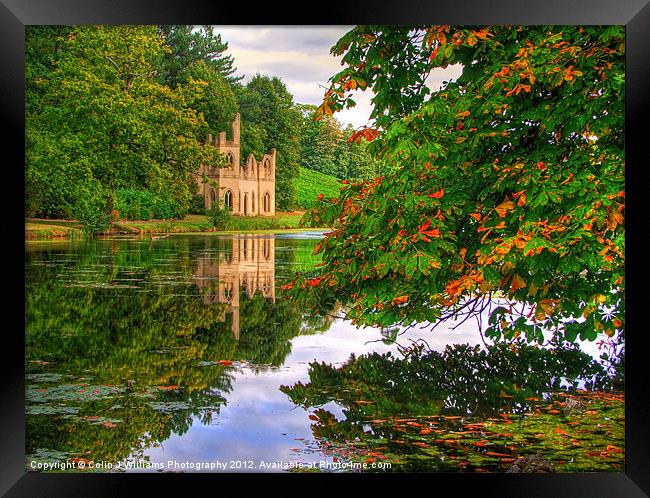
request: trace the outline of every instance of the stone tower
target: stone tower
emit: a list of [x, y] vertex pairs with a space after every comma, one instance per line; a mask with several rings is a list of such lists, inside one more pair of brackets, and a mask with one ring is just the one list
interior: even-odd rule
[[[275, 184], [276, 150], [274, 149], [264, 155], [259, 161], [251, 154], [242, 162], [240, 147], [240, 114], [236, 113], [232, 122], [231, 131], [232, 139], [228, 141], [226, 131], [220, 132], [216, 138], [208, 134], [207, 142], [218, 149], [220, 153], [224, 154], [230, 166], [224, 168], [207, 165], [202, 165], [198, 172], [197, 177], [199, 192], [203, 196], [206, 209], [210, 209], [217, 200], [223, 206], [228, 206], [234, 215], [253, 216], [273, 216], [275, 212]], [[205, 176], [209, 181], [204, 181]]]

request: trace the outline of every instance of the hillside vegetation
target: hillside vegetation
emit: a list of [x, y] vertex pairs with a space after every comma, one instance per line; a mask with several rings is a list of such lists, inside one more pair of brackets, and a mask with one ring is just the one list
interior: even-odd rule
[[300, 166], [300, 172], [295, 181], [296, 197], [296, 203], [299, 208], [306, 209], [310, 208], [317, 200], [319, 194], [323, 194], [325, 198], [338, 197], [340, 185], [339, 181], [336, 177], [306, 168]]

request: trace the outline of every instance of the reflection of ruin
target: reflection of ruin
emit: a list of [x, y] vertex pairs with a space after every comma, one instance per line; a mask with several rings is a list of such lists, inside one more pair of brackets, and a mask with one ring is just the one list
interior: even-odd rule
[[197, 267], [192, 279], [193, 283], [201, 289], [204, 304], [228, 304], [224, 316], [224, 320], [229, 312], [232, 317], [232, 333], [234, 338], [239, 339], [239, 323], [240, 293], [245, 292], [251, 299], [258, 291], [266, 298], [275, 302], [275, 241], [273, 237], [265, 237], [244, 236], [233, 237], [232, 241], [226, 240], [222, 251], [202, 253], [197, 259]]

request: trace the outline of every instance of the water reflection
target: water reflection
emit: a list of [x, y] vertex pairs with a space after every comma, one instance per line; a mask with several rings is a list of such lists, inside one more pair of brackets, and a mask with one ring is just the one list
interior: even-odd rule
[[[112, 461], [144, 459], [144, 453], [174, 435], [184, 435], [193, 424], [210, 425], [218, 418], [238, 372], [244, 370], [256, 374], [281, 365], [291, 350], [292, 337], [326, 331], [331, 320], [304, 316], [288, 302], [275, 302], [275, 265], [277, 257], [285, 270], [292, 268], [295, 251], [289, 250], [276, 255], [274, 237], [248, 237], [220, 238], [172, 238], [155, 241], [94, 241], [64, 245], [33, 245], [28, 249], [26, 275], [27, 447], [28, 459], [91, 458]], [[295, 241], [285, 240], [285, 248], [295, 247]]]
[[[310, 316], [282, 297], [279, 287], [293, 272], [318, 262], [311, 254], [320, 234], [295, 236], [233, 237], [176, 236], [157, 240], [105, 240], [57, 244], [29, 244], [26, 256], [26, 442], [27, 464], [82, 459], [97, 461], [165, 463], [170, 460], [284, 462], [331, 462], [335, 458], [327, 444], [345, 437], [365, 439], [367, 418], [409, 412], [424, 403], [428, 412], [448, 416], [450, 408], [485, 417], [509, 408], [512, 384], [533, 389], [519, 392], [518, 397], [544, 391], [559, 377], [577, 378], [593, 374], [592, 363], [584, 355], [572, 353], [575, 363], [546, 353], [512, 354], [507, 351], [449, 356], [453, 361], [427, 363], [429, 377], [440, 379], [436, 390], [401, 373], [403, 383], [395, 388], [384, 375], [400, 373], [386, 364], [363, 359], [360, 364], [378, 369], [363, 384], [357, 377], [342, 378], [333, 369], [349, 361], [350, 355], [397, 353], [397, 345], [383, 342], [378, 329], [357, 329], [332, 314]], [[440, 352], [450, 343], [482, 344], [470, 324], [455, 331], [440, 330], [427, 341]], [[315, 361], [334, 365], [317, 379], [308, 363]], [[403, 344], [428, 334], [416, 328], [400, 337]], [[442, 469], [430, 457], [416, 468]], [[231, 471], [251, 469], [219, 468]]]
[[196, 259], [196, 269], [192, 277], [192, 283], [201, 289], [204, 304], [226, 304], [225, 314], [231, 314], [231, 331], [234, 338], [239, 340], [240, 332], [240, 295], [243, 291], [250, 300], [259, 292], [265, 298], [275, 303], [275, 238], [271, 236], [262, 238], [245, 236], [224, 240], [223, 249], [216, 252], [206, 251], [200, 253]]

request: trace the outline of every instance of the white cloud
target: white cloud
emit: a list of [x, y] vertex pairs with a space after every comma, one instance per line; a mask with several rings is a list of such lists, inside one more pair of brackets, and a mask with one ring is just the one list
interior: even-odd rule
[[[330, 48], [353, 26], [213, 26], [214, 32], [221, 34], [222, 40], [228, 43], [228, 53], [234, 57], [237, 70], [236, 74], [244, 77], [245, 83], [258, 73], [281, 78], [297, 103], [319, 105], [328, 86], [328, 79], [342, 70], [341, 59], [330, 54]], [[368, 124], [369, 118], [372, 108], [372, 93], [356, 91], [352, 97], [357, 103], [355, 107], [337, 112], [335, 116], [340, 122], [357, 128]], [[460, 74], [461, 67], [457, 65], [433, 71], [427, 80], [427, 85], [433, 90], [439, 89], [443, 81], [457, 78]]]

